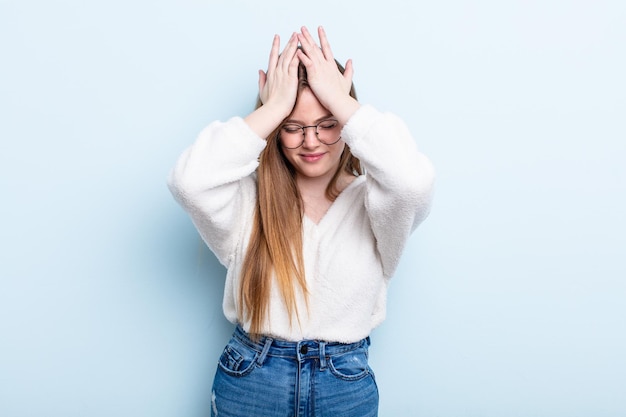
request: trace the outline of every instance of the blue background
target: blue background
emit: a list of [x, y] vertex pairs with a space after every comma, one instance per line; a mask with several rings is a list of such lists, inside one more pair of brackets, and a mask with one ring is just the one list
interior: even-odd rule
[[432, 215], [412, 237], [390, 290], [388, 320], [373, 333], [372, 361], [381, 391], [381, 416], [474, 417], [614, 417], [626, 415], [626, 127], [626, 6], [623, 1], [591, 0], [334, 2], [165, 0], [91, 1], [0, 0], [0, 415], [4, 417], [51, 416], [206, 417], [215, 363], [233, 328], [220, 313], [224, 270], [201, 242], [184, 212], [172, 201], [164, 181], [177, 156], [209, 121], [247, 114], [254, 107], [258, 68], [265, 68], [273, 33], [285, 39], [302, 25], [324, 24], [337, 58], [355, 60], [355, 84], [361, 100], [404, 117], [422, 150], [432, 158], [437, 170], [437, 193]]

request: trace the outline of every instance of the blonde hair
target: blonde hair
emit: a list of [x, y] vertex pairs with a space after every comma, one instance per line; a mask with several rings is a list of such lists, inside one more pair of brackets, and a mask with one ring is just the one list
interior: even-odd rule
[[[261, 153], [257, 170], [257, 202], [249, 244], [242, 268], [239, 304], [240, 323], [250, 322], [249, 333], [255, 337], [259, 336], [267, 319], [272, 282], [275, 278], [291, 321], [294, 316], [299, 319], [296, 291], [300, 290], [306, 301], [308, 295], [304, 271], [302, 248], [302, 220], [304, 212], [303, 203], [295, 181], [295, 170], [283, 155], [278, 138], [281, 126], [279, 126], [268, 136], [265, 150]], [[343, 171], [355, 176], [363, 174], [359, 159], [352, 155], [347, 144], [342, 154], [338, 168], [326, 189], [326, 196], [333, 202], [339, 194], [338, 181]], [[308, 87], [306, 69], [301, 63], [298, 68], [299, 92]], [[355, 86], [351, 86], [350, 95], [356, 99]], [[337, 62], [338, 69], [343, 73], [345, 69]], [[262, 103], [257, 99], [257, 109]]]

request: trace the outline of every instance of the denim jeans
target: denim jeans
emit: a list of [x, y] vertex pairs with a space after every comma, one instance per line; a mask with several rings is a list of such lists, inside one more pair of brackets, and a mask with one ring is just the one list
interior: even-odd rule
[[329, 343], [308, 340], [297, 342], [292, 342], [263, 337], [257, 342], [253, 340], [238, 326], [219, 360], [213, 386], [211, 417], [372, 417], [377, 416], [378, 404], [378, 391], [372, 370], [368, 364], [369, 337], [353, 344]]

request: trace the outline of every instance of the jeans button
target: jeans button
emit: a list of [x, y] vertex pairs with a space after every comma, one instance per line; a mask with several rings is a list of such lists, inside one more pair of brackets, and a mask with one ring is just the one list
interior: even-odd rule
[[305, 354], [308, 352], [308, 347], [306, 345], [302, 345], [300, 349], [300, 353], [304, 355]]

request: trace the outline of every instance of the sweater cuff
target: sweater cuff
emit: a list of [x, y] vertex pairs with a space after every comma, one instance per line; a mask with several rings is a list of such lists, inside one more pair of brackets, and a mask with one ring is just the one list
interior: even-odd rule
[[238, 155], [242, 162], [248, 162], [249, 159], [256, 159], [267, 144], [266, 140], [258, 136], [242, 118], [237, 116], [228, 120], [224, 125], [224, 128], [228, 138], [232, 138], [230, 145], [233, 149], [234, 153]]
[[350, 146], [355, 141], [365, 136], [369, 131], [372, 125], [376, 123], [383, 114], [370, 105], [361, 105], [359, 109], [352, 115], [342, 130], [342, 139]]

